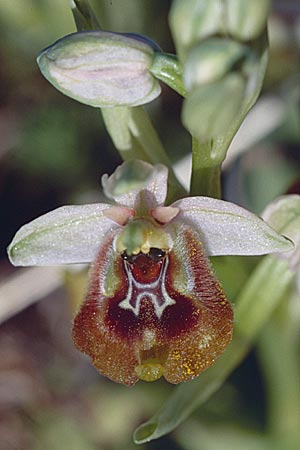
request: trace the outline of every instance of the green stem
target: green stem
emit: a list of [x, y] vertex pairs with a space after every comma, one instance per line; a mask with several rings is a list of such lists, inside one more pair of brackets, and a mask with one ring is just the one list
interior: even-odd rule
[[294, 278], [294, 273], [288, 267], [287, 261], [271, 256], [266, 256], [259, 264], [250, 276], [246, 285], [240, 294], [237, 299], [235, 311], [236, 321], [236, 333], [247, 341], [251, 341], [256, 334], [261, 330], [264, 324], [277, 306], [285, 297], [289, 289]]
[[72, 11], [76, 27], [80, 31], [84, 31], [96, 29], [101, 29], [100, 25], [96, 17], [93, 12], [88, 0], [73, 0], [74, 6], [71, 6]]
[[187, 91], [183, 83], [183, 72], [182, 67], [176, 56], [171, 54], [159, 52], [155, 53], [154, 61], [149, 71], [158, 79], [162, 81], [185, 98]]
[[193, 169], [192, 174], [190, 191], [191, 195], [199, 195], [217, 198], [221, 198], [221, 165], [212, 158], [211, 143], [200, 143], [197, 139], [193, 138], [192, 141], [192, 165]]
[[274, 437], [280, 437], [284, 439], [288, 436], [296, 435], [300, 433], [300, 385], [299, 381], [300, 377], [299, 362], [299, 310], [298, 303], [299, 299], [293, 299], [296, 305], [292, 305], [291, 299], [279, 307], [272, 319], [266, 326], [260, 340], [259, 347], [259, 351], [261, 363], [265, 376], [268, 395], [269, 407], [269, 428]]

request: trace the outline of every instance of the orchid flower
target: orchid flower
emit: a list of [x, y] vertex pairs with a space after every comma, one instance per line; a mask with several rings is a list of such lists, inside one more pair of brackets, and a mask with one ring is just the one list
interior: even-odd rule
[[86, 298], [74, 320], [73, 339], [77, 348], [91, 357], [93, 364], [99, 372], [111, 379], [129, 386], [134, 385], [138, 380], [153, 381], [163, 376], [172, 384], [190, 380], [212, 365], [218, 356], [222, 354], [231, 341], [233, 326], [233, 313], [232, 308], [214, 274], [208, 259], [208, 255], [258, 255], [275, 252], [288, 251], [293, 247], [291, 241], [280, 235], [261, 219], [243, 208], [228, 202], [205, 197], [182, 198], [169, 206], [164, 206], [167, 192], [167, 168], [160, 164], [154, 166], [138, 160], [124, 162], [110, 177], [103, 175], [102, 182], [104, 194], [116, 204], [103, 203], [78, 206], [64, 206], [44, 215], [21, 228], [17, 233], [8, 250], [11, 262], [15, 265], [45, 265], [93, 262], [91, 269], [89, 286]]

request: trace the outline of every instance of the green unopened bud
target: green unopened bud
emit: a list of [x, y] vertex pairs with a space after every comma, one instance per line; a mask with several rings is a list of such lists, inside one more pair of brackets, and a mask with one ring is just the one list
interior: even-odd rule
[[180, 58], [184, 60], [187, 50], [196, 43], [216, 33], [222, 32], [223, 14], [223, 0], [175, 0], [171, 8], [169, 20], [171, 29], [178, 53]]
[[184, 79], [185, 85], [188, 90], [190, 90], [202, 83], [207, 83], [217, 81], [229, 72], [238, 61], [242, 59], [246, 52], [247, 48], [238, 42], [229, 39], [211, 38], [193, 47], [189, 53], [185, 66]]
[[219, 137], [224, 134], [236, 119], [241, 109], [243, 103], [245, 87], [245, 81], [241, 75], [237, 73], [233, 73], [214, 83], [204, 84], [191, 91], [184, 103], [182, 117], [183, 123], [193, 136], [203, 142]]
[[245, 41], [252, 40], [258, 37], [263, 31], [266, 26], [268, 16], [270, 8], [270, 0], [227, 0], [226, 5], [227, 31], [235, 38]]
[[147, 103], [159, 96], [161, 90], [159, 83], [148, 70], [153, 61], [154, 53], [157, 49], [152, 42], [141, 36], [135, 35], [129, 35], [100, 31], [74, 33], [63, 38], [44, 50], [37, 59], [39, 67], [45, 78], [64, 94], [82, 103], [97, 107], [130, 106], [135, 106]]

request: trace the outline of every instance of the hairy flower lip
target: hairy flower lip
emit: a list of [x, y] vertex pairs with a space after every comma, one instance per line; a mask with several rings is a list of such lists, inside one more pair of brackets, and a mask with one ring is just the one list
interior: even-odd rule
[[[168, 255], [163, 254], [154, 260], [141, 254], [128, 265], [122, 259], [121, 255], [111, 251], [111, 237], [101, 247], [91, 270], [90, 285], [86, 299], [74, 321], [73, 338], [77, 348], [90, 356], [97, 370], [114, 381], [130, 386], [134, 385], [139, 378], [148, 381], [154, 381], [163, 375], [169, 382], [175, 384], [195, 378], [204, 370], [214, 363], [215, 359], [223, 352], [231, 340], [233, 324], [233, 314], [232, 309], [212, 271], [209, 262], [202, 249], [198, 234], [188, 226], [171, 224], [174, 234], [174, 247]], [[149, 267], [145, 272], [142, 267]]]

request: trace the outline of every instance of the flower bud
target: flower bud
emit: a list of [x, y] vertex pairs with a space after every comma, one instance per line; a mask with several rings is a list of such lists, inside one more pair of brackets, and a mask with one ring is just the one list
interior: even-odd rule
[[178, 53], [181, 59], [184, 59], [186, 52], [196, 43], [214, 34], [221, 32], [223, 27], [222, 28], [223, 9], [222, 0], [175, 0], [173, 3], [170, 14], [170, 25]]
[[245, 85], [245, 81], [241, 75], [237, 73], [233, 73], [214, 83], [203, 84], [192, 90], [184, 103], [182, 119], [185, 126], [191, 133], [194, 136], [202, 142], [219, 137], [226, 132], [238, 115], [242, 105], [244, 97]]
[[277, 231], [289, 238], [295, 245], [293, 249], [282, 254], [278, 254], [278, 257], [288, 260], [289, 265], [291, 269], [300, 273], [300, 195], [286, 195], [277, 198], [267, 206], [262, 215], [265, 221]]
[[97, 107], [130, 106], [135, 106], [147, 103], [159, 96], [161, 90], [158, 82], [149, 71], [157, 47], [153, 43], [142, 36], [99, 31], [74, 33], [59, 40], [51, 46], [42, 51], [37, 60], [40, 69], [45, 78], [59, 90], [66, 95], [82, 103]]
[[190, 90], [202, 83], [207, 83], [216, 81], [221, 78], [245, 55], [246, 49], [243, 45], [235, 41], [229, 39], [211, 38], [193, 47], [189, 53], [185, 66], [184, 80], [186, 88]]
[[227, 30], [234, 38], [246, 41], [256, 39], [262, 32], [266, 26], [268, 16], [270, 8], [270, 0], [227, 0], [226, 5]]

